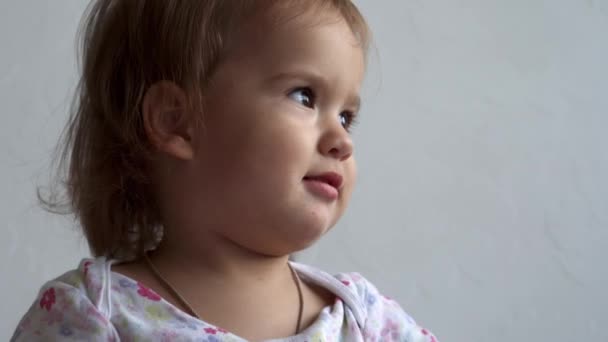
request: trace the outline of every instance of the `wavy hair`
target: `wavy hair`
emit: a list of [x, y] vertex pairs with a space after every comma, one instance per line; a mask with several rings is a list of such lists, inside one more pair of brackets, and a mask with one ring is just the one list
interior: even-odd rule
[[146, 137], [141, 110], [143, 97], [150, 85], [162, 80], [170, 80], [183, 88], [192, 107], [200, 106], [205, 88], [242, 22], [257, 12], [273, 9], [272, 14], [290, 17], [312, 10], [334, 10], [345, 19], [366, 53], [370, 35], [367, 24], [356, 6], [348, 0], [96, 0], [89, 5], [81, 23], [78, 40], [80, 79], [74, 97], [70, 116], [56, 150], [57, 174], [56, 183], [64, 192], [62, 197], [57, 194], [57, 186], [51, 187], [51, 195], [45, 197], [38, 189], [38, 198], [46, 209], [56, 213], [73, 214], [78, 221], [94, 256], [122, 257], [136, 257], [158, 242], [162, 225], [148, 163], [154, 158], [154, 149]]

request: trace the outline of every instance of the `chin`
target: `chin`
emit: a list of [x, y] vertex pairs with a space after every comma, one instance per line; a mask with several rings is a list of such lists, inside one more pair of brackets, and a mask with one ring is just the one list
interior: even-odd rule
[[279, 247], [275, 247], [270, 250], [265, 251], [265, 255], [273, 257], [280, 257], [290, 255], [304, 250], [310, 247], [319, 240], [318, 237], [317, 239], [304, 242], [305, 241], [301, 241], [297, 243], [287, 243], [283, 244]]
[[289, 255], [306, 249], [310, 247], [320, 239], [330, 228], [326, 226], [313, 226], [301, 227], [294, 226], [288, 231], [284, 232], [283, 237], [280, 241], [276, 241], [274, 245], [267, 249], [268, 254], [275, 256], [280, 256]]
[[305, 249], [311, 246], [324, 236], [332, 227], [327, 223], [322, 225], [314, 226], [302, 227], [298, 229], [294, 229], [293, 235], [289, 236], [290, 241], [293, 245], [292, 252], [297, 252]]

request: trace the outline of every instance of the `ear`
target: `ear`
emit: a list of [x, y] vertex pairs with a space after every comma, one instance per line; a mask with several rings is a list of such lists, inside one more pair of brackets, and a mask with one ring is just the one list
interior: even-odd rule
[[194, 127], [186, 96], [184, 92], [178, 85], [173, 82], [167, 81], [161, 81], [154, 84], [149, 88], [144, 96], [142, 107], [142, 111], [144, 127], [147, 136], [151, 143], [159, 150], [173, 157], [184, 160], [188, 160], [192, 159], [194, 152], [193, 140]]

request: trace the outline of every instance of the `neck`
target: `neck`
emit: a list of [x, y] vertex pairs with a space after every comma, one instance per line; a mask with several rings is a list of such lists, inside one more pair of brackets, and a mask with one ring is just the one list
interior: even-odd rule
[[169, 276], [186, 277], [191, 281], [198, 283], [202, 282], [217, 281], [223, 284], [237, 284], [241, 287], [246, 286], [278, 284], [289, 281], [288, 255], [280, 256], [272, 256], [261, 254], [238, 245], [231, 241], [216, 235], [206, 234], [203, 242], [172, 239], [168, 235], [156, 251], [150, 255], [150, 259]]
[[[303, 323], [304, 298], [300, 281], [296, 273], [288, 266], [288, 256], [273, 257], [252, 252], [228, 241], [208, 238], [204, 246], [199, 245], [195, 248], [188, 248], [188, 243], [175, 244], [175, 240], [164, 239], [162, 245], [149, 256], [152, 265], [148, 265], [172, 297], [176, 305], [181, 305], [183, 309], [195, 316], [226, 328], [230, 331], [257, 340], [267, 339], [273, 336], [287, 336], [300, 331]], [[265, 323], [259, 323], [259, 317], [266, 317], [270, 320]]]

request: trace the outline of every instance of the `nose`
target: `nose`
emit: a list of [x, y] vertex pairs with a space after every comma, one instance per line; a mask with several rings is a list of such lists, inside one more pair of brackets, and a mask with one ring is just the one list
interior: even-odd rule
[[340, 161], [346, 160], [352, 156], [354, 146], [351, 136], [339, 122], [339, 120], [335, 120], [335, 121], [327, 125], [327, 127], [324, 131], [319, 142], [319, 152], [323, 155], [336, 159]]

